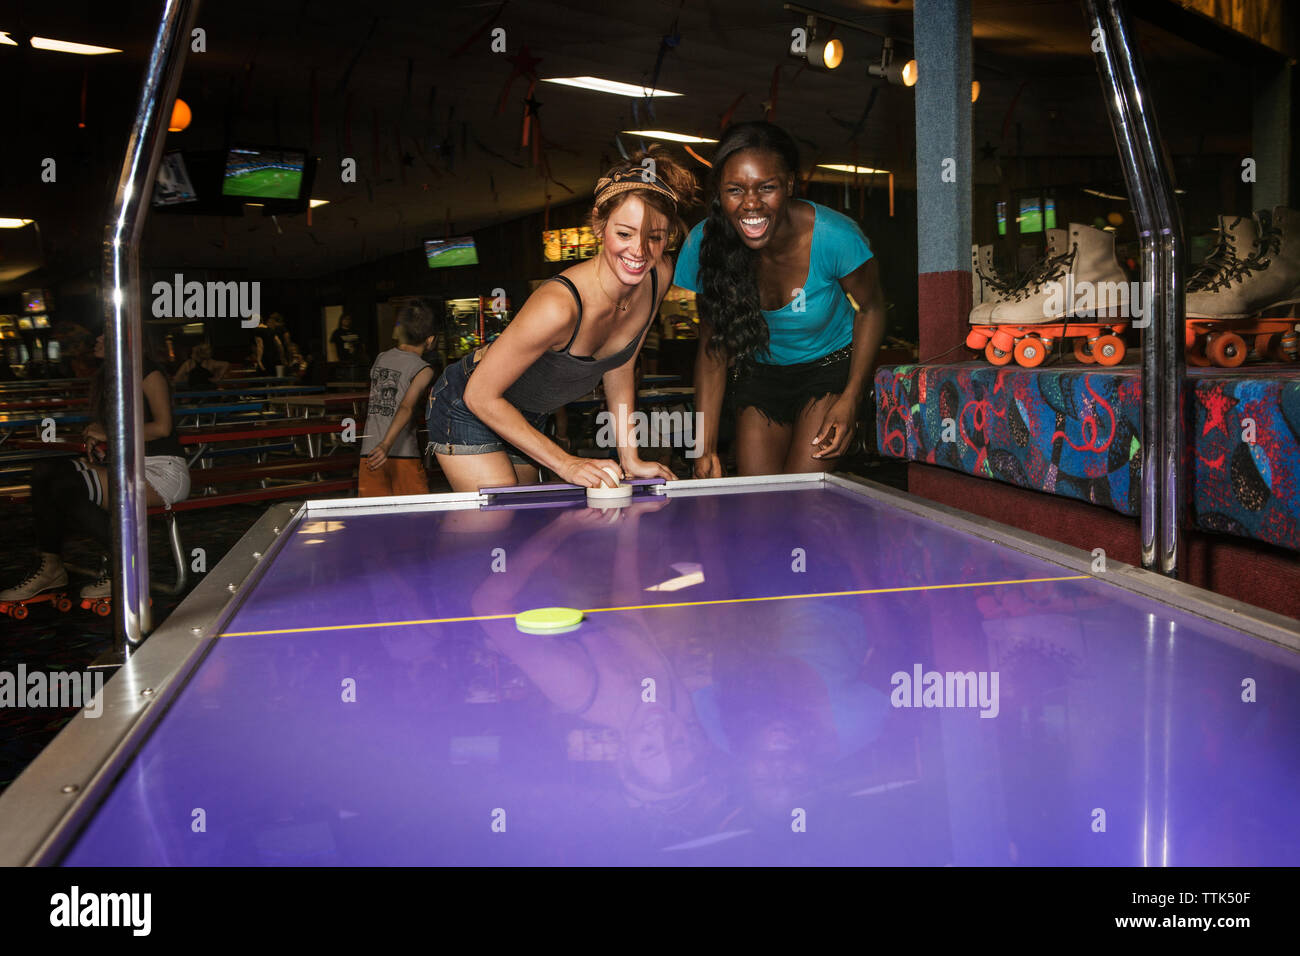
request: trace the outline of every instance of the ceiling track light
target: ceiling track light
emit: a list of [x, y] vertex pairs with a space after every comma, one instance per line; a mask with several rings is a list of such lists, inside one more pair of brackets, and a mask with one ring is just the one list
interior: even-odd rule
[[911, 87], [916, 84], [918, 77], [917, 63], [913, 58], [901, 63], [894, 60], [893, 51], [893, 39], [887, 36], [883, 42], [880, 64], [868, 66], [869, 75], [884, 79], [891, 84]]
[[819, 34], [817, 15], [808, 14], [806, 24], [806, 36], [803, 55], [809, 65], [815, 69], [828, 72], [840, 66], [844, 56], [844, 45], [839, 39]]

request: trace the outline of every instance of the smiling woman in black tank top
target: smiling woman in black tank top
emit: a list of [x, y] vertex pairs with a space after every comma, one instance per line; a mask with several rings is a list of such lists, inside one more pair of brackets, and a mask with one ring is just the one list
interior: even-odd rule
[[590, 224], [603, 245], [596, 257], [572, 267], [537, 289], [496, 341], [448, 367], [432, 390], [427, 415], [431, 448], [455, 492], [536, 481], [539, 464], [565, 482], [590, 487], [618, 483], [607, 469], [613, 462], [572, 456], [540, 432], [549, 414], [584, 395], [602, 382], [618, 436], [618, 477], [675, 477], [663, 464], [642, 460], [632, 440], [631, 412], [635, 409], [634, 361], [672, 279], [673, 265], [666, 252], [685, 232], [678, 210], [695, 194], [695, 179], [661, 148], [654, 146], [612, 169], [597, 182]]

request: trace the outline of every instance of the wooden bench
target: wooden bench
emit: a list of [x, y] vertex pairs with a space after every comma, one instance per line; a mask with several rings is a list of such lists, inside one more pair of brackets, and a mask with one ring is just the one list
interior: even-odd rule
[[343, 419], [319, 419], [305, 420], [299, 419], [247, 425], [228, 424], [204, 427], [200, 426], [180, 428], [177, 432], [181, 446], [196, 449], [188, 460], [191, 467], [204, 456], [208, 445], [239, 441], [246, 442], [282, 438], [306, 437], [309, 457], [316, 458], [320, 456], [319, 436], [327, 434], [339, 434], [344, 430]]
[[[177, 514], [233, 505], [297, 497], [312, 498], [344, 491], [356, 491], [356, 477], [349, 474], [345, 477], [314, 481], [310, 480], [233, 491], [222, 494], [193, 495], [168, 507], [149, 508], [149, 516], [162, 516], [167, 524], [167, 535], [176, 573], [174, 583], [169, 585], [153, 584], [153, 588], [165, 594], [173, 595], [181, 593], [187, 585], [189, 564], [186, 550], [182, 542]], [[271, 465], [262, 464], [205, 469], [192, 474], [192, 488], [201, 482], [205, 488], [242, 481], [264, 481], [273, 478], [286, 478], [344, 471], [351, 472], [358, 467], [358, 458], [349, 455], [317, 460], [298, 461]]]

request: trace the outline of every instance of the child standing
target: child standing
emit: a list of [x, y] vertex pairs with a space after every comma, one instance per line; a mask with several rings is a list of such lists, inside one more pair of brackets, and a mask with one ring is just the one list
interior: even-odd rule
[[434, 333], [433, 315], [427, 307], [408, 303], [398, 311], [396, 330], [397, 346], [379, 354], [371, 369], [371, 388], [361, 450], [362, 460], [359, 472], [358, 497], [428, 494], [428, 485], [412, 421], [413, 411], [433, 382], [433, 371], [421, 357], [432, 341]]

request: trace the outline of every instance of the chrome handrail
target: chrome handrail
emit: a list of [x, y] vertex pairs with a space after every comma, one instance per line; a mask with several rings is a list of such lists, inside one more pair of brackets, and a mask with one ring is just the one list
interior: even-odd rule
[[114, 633], [114, 648], [95, 661], [93, 666], [104, 667], [122, 664], [150, 629], [148, 546], [140, 375], [142, 364], [142, 306], [139, 276], [139, 242], [190, 37], [200, 0], [165, 0], [145, 75], [104, 239], [103, 266], [107, 417], [105, 424], [110, 446], [110, 511], [113, 545], [112, 561]]
[[1182, 293], [1185, 248], [1168, 159], [1149, 98], [1145, 74], [1122, 0], [1083, 0], [1092, 28], [1093, 48], [1140, 235], [1142, 285], [1149, 324], [1143, 331], [1141, 454], [1141, 554], [1144, 567], [1176, 578], [1181, 557], [1181, 522], [1186, 500], [1185, 475], [1184, 337], [1185, 303]]

